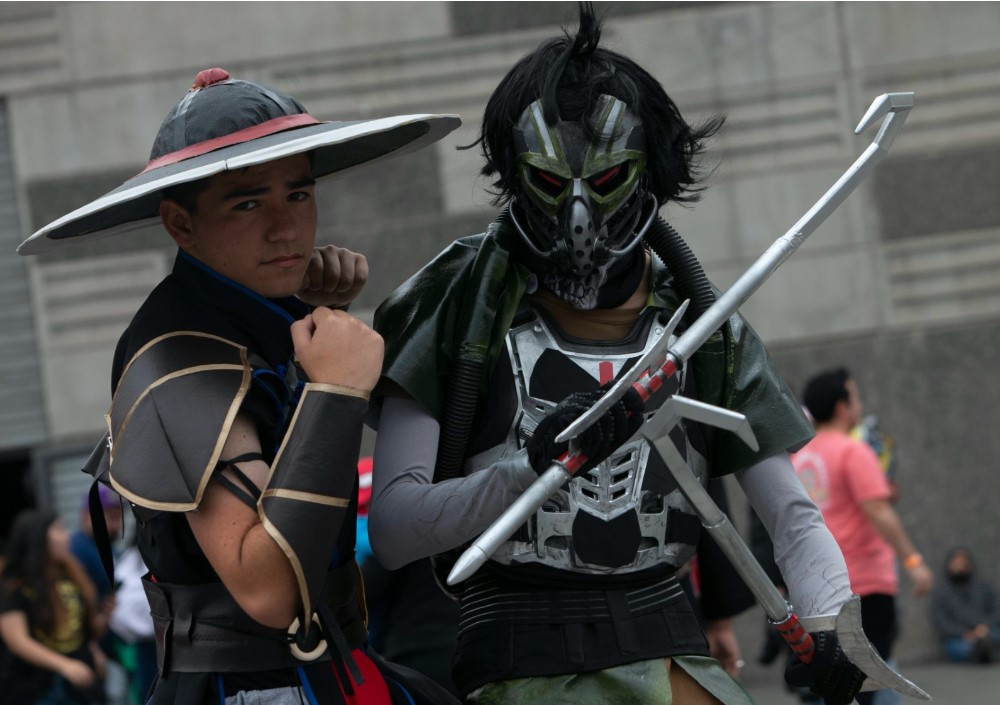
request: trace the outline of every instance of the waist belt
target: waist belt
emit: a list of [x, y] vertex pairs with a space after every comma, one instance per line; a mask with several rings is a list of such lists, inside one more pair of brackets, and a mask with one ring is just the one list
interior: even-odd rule
[[670, 604], [684, 600], [684, 593], [675, 576], [644, 587], [608, 590], [540, 590], [530, 585], [521, 591], [510, 583], [504, 584], [485, 575], [480, 580], [470, 579], [467, 588], [460, 597], [461, 613], [459, 634], [485, 625], [546, 624], [587, 623], [598, 621], [617, 621], [659, 611]]
[[[143, 582], [154, 624], [158, 669], [161, 676], [171, 672], [248, 672], [283, 669], [301, 665], [305, 662], [295, 657], [290, 649], [293, 639], [286, 630], [270, 628], [256, 622], [243, 611], [221, 583], [185, 585], [156, 582], [144, 577]], [[334, 643], [320, 653], [308, 660], [331, 660], [336, 653], [353, 673], [356, 668], [349, 651], [363, 643], [368, 633], [358, 597], [357, 565], [352, 561], [328, 573], [320, 602], [316, 607], [322, 621], [323, 633]]]
[[520, 678], [541, 677], [596, 671], [638, 661], [684, 654], [708, 655], [707, 643], [699, 622], [674, 576], [646, 585], [577, 590], [543, 587], [505, 579], [485, 570], [466, 582], [460, 601], [462, 611], [452, 678], [464, 694], [486, 683]]

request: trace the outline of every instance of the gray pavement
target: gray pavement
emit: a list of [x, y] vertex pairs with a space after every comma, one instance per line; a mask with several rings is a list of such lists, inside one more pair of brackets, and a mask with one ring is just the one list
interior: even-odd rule
[[[938, 661], [923, 660], [899, 663], [897, 668], [902, 674], [930, 694], [934, 705], [1000, 705], [1000, 663], [988, 665], [961, 665]], [[753, 696], [758, 705], [800, 705], [799, 699], [785, 690], [783, 678], [783, 664], [775, 663], [769, 666], [761, 666], [755, 662], [762, 636], [763, 615], [751, 610], [735, 620], [743, 656], [747, 663], [740, 680]], [[903, 697], [898, 705], [916, 705], [922, 701]]]
[[[961, 665], [942, 662], [915, 664], [900, 664], [900, 672], [931, 695], [933, 705], [1000, 705], [1000, 664], [983, 666]], [[784, 690], [782, 677], [782, 667], [775, 665], [771, 668], [753, 667], [749, 664], [741, 680], [753, 696], [758, 705], [800, 705], [799, 700]], [[917, 705], [920, 701], [903, 697], [899, 705]]]

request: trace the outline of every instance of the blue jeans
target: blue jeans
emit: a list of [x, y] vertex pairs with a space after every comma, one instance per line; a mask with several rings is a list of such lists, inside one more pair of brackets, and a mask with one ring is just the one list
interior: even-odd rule
[[956, 662], [969, 662], [974, 643], [966, 641], [963, 637], [951, 637], [944, 640], [944, 647], [945, 653], [949, 660]]

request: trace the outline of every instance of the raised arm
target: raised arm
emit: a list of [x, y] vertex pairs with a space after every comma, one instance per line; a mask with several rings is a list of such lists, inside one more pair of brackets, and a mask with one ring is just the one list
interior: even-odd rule
[[270, 466], [258, 458], [226, 463], [242, 456], [260, 457], [260, 441], [250, 419], [239, 414], [230, 430], [221, 456], [226, 467], [208, 484], [197, 512], [188, 513], [188, 521], [202, 550], [237, 603], [258, 623], [285, 629], [300, 612], [309, 612], [321, 586], [354, 481], [363, 416], [367, 407], [367, 396], [378, 377], [382, 355], [382, 339], [361, 322], [340, 311], [320, 309], [291, 327], [297, 358], [312, 381], [306, 385], [275, 460]]

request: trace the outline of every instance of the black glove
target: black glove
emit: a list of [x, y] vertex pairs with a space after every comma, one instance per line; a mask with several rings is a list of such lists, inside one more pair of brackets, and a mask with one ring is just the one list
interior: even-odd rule
[[811, 633], [815, 647], [814, 659], [810, 665], [799, 661], [786, 668], [785, 679], [788, 684], [795, 687], [807, 687], [815, 694], [823, 698], [825, 705], [848, 705], [853, 702], [865, 679], [865, 674], [848, 660], [841, 647], [835, 631]]
[[[591, 469], [604, 460], [634, 434], [643, 422], [644, 403], [638, 393], [630, 387], [627, 393], [577, 438], [580, 449], [589, 459], [573, 475], [578, 475]], [[610, 383], [594, 392], [575, 393], [567, 397], [539, 422], [533, 435], [526, 443], [530, 465], [540, 475], [568, 449], [568, 442], [556, 443], [555, 438], [575, 420], [591, 407], [610, 388]]]

